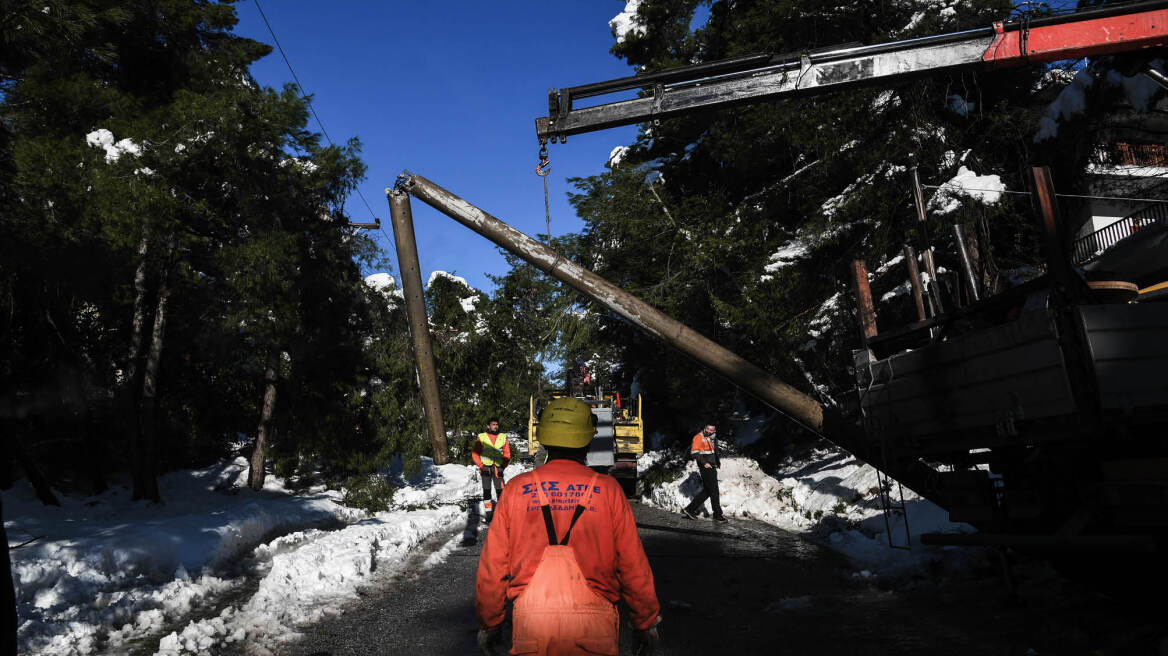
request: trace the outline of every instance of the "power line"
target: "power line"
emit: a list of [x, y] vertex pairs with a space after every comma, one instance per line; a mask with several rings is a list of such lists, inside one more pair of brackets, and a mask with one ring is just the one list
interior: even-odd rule
[[[1104, 200], [1111, 200], [1133, 202], [1168, 203], [1168, 199], [1163, 199], [1131, 197], [1105, 196], [1055, 193], [1056, 197]], [[951, 191], [973, 191], [993, 193], [1000, 193], [1031, 196], [1032, 192], [1001, 189], [993, 189], [938, 185], [926, 185], [922, 184], [923, 188]]]
[[[327, 141], [330, 145], [335, 146], [323, 123], [312, 104], [304, 87], [301, 83], [263, 10], [259, 0], [253, 0], [272, 38], [277, 49], [280, 53], [295, 83]], [[359, 188], [355, 186], [355, 190], [372, 217], [377, 218], [375, 213]], [[379, 224], [379, 229], [389, 241], [389, 236]]]

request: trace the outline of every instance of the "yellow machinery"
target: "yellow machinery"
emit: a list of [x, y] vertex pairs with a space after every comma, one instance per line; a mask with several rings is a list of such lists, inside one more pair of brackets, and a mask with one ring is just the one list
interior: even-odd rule
[[[627, 495], [633, 495], [636, 487], [637, 461], [644, 451], [644, 426], [642, 416], [642, 400], [639, 394], [636, 399], [622, 398], [619, 394], [603, 393], [599, 396], [582, 396], [576, 397], [589, 404], [597, 427], [597, 433], [591, 445], [586, 464], [590, 467], [618, 478]], [[569, 394], [562, 390], [555, 390], [546, 398], [531, 397], [529, 402], [528, 453], [534, 460], [537, 466], [546, 461], [546, 451], [541, 448], [538, 439], [538, 416], [549, 400], [565, 397]]]

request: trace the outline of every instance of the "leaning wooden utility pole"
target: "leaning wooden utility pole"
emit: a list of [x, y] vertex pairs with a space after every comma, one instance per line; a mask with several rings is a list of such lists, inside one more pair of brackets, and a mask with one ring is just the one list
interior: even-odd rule
[[389, 187], [386, 191], [390, 207], [392, 226], [402, 279], [402, 284], [422, 398], [424, 412], [435, 464], [446, 464], [449, 460], [444, 423], [441, 408], [422, 285], [409, 194]]
[[[833, 409], [825, 408], [811, 397], [779, 380], [762, 369], [714, 342], [594, 273], [569, 260], [550, 248], [421, 176], [406, 173], [399, 177], [396, 189], [409, 193], [544, 272], [576, 289], [644, 331], [660, 339], [802, 425], [826, 437], [863, 460], [877, 462], [879, 453], [855, 423]], [[932, 468], [916, 460], [888, 464], [890, 474], [920, 493], [931, 490], [937, 475]]]

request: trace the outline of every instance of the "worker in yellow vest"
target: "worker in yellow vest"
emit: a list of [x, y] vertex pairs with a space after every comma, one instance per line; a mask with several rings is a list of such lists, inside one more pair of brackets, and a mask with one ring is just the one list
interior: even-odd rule
[[494, 504], [492, 497], [492, 484], [494, 488], [494, 495], [496, 499], [501, 493], [503, 485], [503, 471], [511, 459], [510, 449], [505, 434], [500, 432], [498, 419], [492, 418], [487, 421], [487, 431], [478, 435], [472, 450], [472, 459], [480, 471], [483, 490], [483, 501], [486, 521], [490, 522], [493, 516]]

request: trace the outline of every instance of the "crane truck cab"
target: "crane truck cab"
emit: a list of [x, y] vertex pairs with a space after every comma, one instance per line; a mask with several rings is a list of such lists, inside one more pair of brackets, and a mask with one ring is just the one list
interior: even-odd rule
[[[637, 462], [644, 451], [644, 426], [642, 416], [642, 400], [640, 394], [634, 399], [622, 397], [619, 393], [602, 393], [598, 396], [575, 396], [590, 406], [597, 432], [590, 446], [586, 465], [599, 472], [611, 475], [619, 481], [627, 497], [635, 494], [637, 474]], [[529, 397], [528, 451], [537, 467], [547, 461], [546, 450], [541, 447], [538, 440], [539, 415], [548, 402], [554, 399], [570, 396], [565, 390], [555, 390], [546, 397]]]

